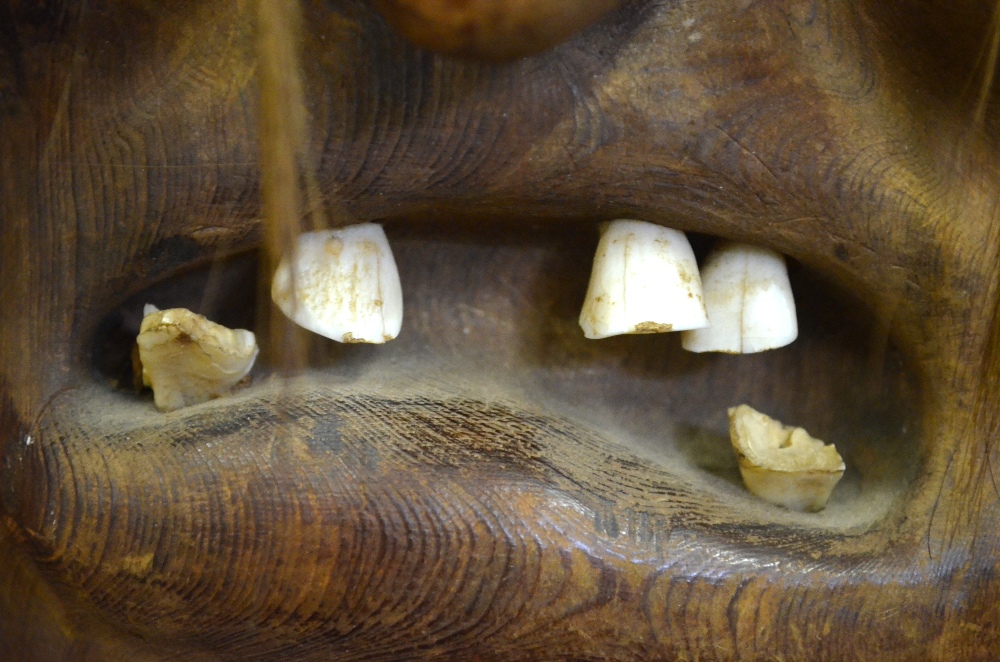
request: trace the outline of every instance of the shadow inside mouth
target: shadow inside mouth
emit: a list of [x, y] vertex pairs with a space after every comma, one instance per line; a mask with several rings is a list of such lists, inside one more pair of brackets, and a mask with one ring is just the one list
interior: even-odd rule
[[[342, 345], [317, 338], [311, 350], [309, 389], [327, 381], [340, 394], [355, 392], [358, 398], [396, 398], [408, 402], [448, 402], [477, 411], [493, 407], [567, 423], [566, 429], [584, 429], [607, 447], [583, 449], [592, 442], [581, 438], [581, 457], [647, 465], [733, 512], [735, 520], [837, 529], [862, 529], [884, 517], [912, 481], [919, 458], [919, 403], [915, 377], [868, 309], [849, 293], [790, 260], [790, 277], [798, 309], [800, 338], [788, 347], [752, 355], [698, 354], [682, 351], [678, 334], [623, 336], [596, 341], [585, 339], [577, 321], [597, 240], [595, 227], [557, 223], [527, 227], [441, 227], [429, 222], [386, 225], [404, 288], [405, 316], [400, 337], [384, 346]], [[184, 306], [232, 328], [254, 328], [257, 256], [244, 254], [190, 269], [133, 296], [105, 318], [98, 332], [93, 356], [96, 370], [117, 394], [110, 406], [147, 411], [139, 419], [155, 422], [151, 395], [131, 392], [130, 353], [145, 302], [162, 308]], [[837, 446], [848, 468], [825, 511], [815, 514], [791, 513], [761, 501], [744, 490], [728, 435], [727, 408], [744, 403]], [[254, 398], [269, 399], [277, 388], [294, 397], [295, 383], [270, 378], [273, 366], [258, 365], [251, 384], [229, 397], [177, 412], [219, 409]], [[483, 425], [462, 418], [441, 434], [472, 441], [486, 458], [492, 445], [501, 451], [505, 444], [503, 426]], [[546, 458], [544, 443], [538, 461], [561, 476], [560, 458]], [[700, 259], [714, 240], [693, 235], [691, 241]]]

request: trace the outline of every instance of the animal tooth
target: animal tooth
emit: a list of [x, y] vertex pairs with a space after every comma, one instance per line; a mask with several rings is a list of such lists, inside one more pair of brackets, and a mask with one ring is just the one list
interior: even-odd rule
[[688, 240], [683, 232], [646, 222], [621, 219], [604, 225], [595, 257], [589, 285], [579, 322], [587, 338], [596, 339], [617, 335], [666, 332], [703, 327], [708, 321], [703, 301], [698, 267]]
[[243, 329], [230, 329], [184, 308], [161, 310], [150, 304], [146, 304], [137, 343], [143, 385], [153, 388], [155, 405], [162, 411], [170, 411], [209, 400], [224, 394], [239, 382], [251, 370], [258, 353], [254, 333]]
[[297, 324], [320, 335], [345, 343], [383, 343], [396, 337], [401, 329], [403, 310], [402, 293], [397, 267], [382, 226], [372, 223], [364, 223], [333, 230], [305, 233], [299, 236], [293, 258], [286, 256], [280, 262], [273, 279], [271, 297], [284, 314]]
[[711, 252], [705, 261], [701, 271], [709, 326], [682, 334], [682, 346], [689, 351], [698, 352], [754, 353], [787, 345], [796, 339], [798, 332], [795, 304], [790, 286], [784, 257], [773, 250], [741, 243], [726, 243]]
[[813, 438], [803, 429], [784, 425], [746, 405], [728, 409], [731, 441], [737, 456], [741, 474], [748, 490], [771, 503], [793, 510], [815, 512], [824, 508], [834, 488], [847, 468], [835, 447]]

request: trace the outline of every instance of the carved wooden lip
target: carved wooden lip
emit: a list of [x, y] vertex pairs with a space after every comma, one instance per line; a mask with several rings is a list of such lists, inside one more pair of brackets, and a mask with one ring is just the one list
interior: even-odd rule
[[[713, 356], [684, 353], [676, 335], [634, 336], [586, 342], [576, 322], [597, 233], [526, 230], [509, 235], [506, 244], [402, 226], [389, 229], [404, 285], [407, 312], [400, 338], [382, 347], [327, 345], [326, 363], [287, 384], [258, 371], [254, 384], [227, 398], [163, 415], [146, 399], [110, 387], [98, 371], [87, 384], [56, 397], [31, 434], [9, 449], [2, 497], [31, 551], [59, 581], [75, 588], [114, 622], [147, 636], [213, 641], [249, 621], [266, 623], [271, 636], [292, 636], [289, 624], [270, 610], [288, 610], [291, 594], [311, 605], [303, 621], [321, 628], [388, 614], [416, 618], [407, 596], [448, 603], [509, 565], [541, 563], [547, 583], [562, 564], [592, 568], [566, 580], [574, 584], [622, 572], [653, 596], [662, 572], [700, 582], [706, 568], [725, 576], [817, 579], [817, 558], [824, 559], [820, 579], [849, 572], [858, 553], [876, 558], [890, 550], [901, 497], [912, 487], [919, 417], [899, 414], [915, 407], [916, 387], [886, 359], [888, 398], [855, 391], [871, 360], [853, 349], [868, 331], [852, 311], [852, 298], [802, 269], [793, 270], [793, 287], [802, 287], [802, 334], [790, 348], [749, 356]], [[827, 510], [819, 515], [791, 513], [756, 500], [741, 487], [725, 432], [726, 407], [746, 400], [836, 440], [851, 469]], [[253, 273], [253, 255], [177, 280], [190, 297], [204, 299], [209, 276], [219, 285]], [[510, 608], [538, 612], [544, 592], [511, 599]], [[420, 636], [416, 625], [404, 625], [398, 637]], [[131, 299], [139, 307], [155, 289]]]
[[[597, 342], [584, 340], [575, 322], [596, 236], [524, 229], [508, 233], [506, 246], [468, 233], [411, 226], [390, 228], [406, 290], [407, 316], [401, 338], [383, 347], [347, 347], [324, 342], [310, 378], [330, 388], [326, 401], [352, 395], [376, 400], [401, 383], [411, 384], [406, 396], [450, 406], [467, 416], [498, 401], [531, 416], [589, 431], [625, 463], [638, 462], [667, 485], [676, 483], [717, 501], [720, 511], [731, 510], [729, 524], [770, 522], [843, 531], [862, 529], [884, 516], [915, 467], [916, 417], [901, 413], [915, 410], [913, 386], [896, 365], [901, 358], [891, 357], [887, 382], [864, 377], [873, 359], [856, 353], [868, 349], [857, 315], [848, 324], [826, 304], [807, 303], [803, 313], [809, 334], [790, 349], [753, 356], [698, 356], [679, 350], [679, 337], [669, 333], [646, 339], [627, 337]], [[796, 516], [757, 503], [742, 488], [726, 434], [725, 408], [746, 401], [766, 402], [770, 410], [830, 434], [860, 454], [829, 511], [824, 516]], [[182, 419], [196, 425], [200, 417], [267, 402], [278, 412], [299, 387], [274, 381], [266, 366], [256, 370], [256, 383], [227, 399], [165, 417], [131, 396], [105, 406], [134, 412], [123, 418], [137, 428], [114, 433], [118, 445], [124, 433], [154, 444], [158, 426], [177, 426]], [[245, 315], [224, 320], [234, 326], [250, 325], [252, 308], [239, 296], [227, 314], [220, 288], [249, 292], [254, 270], [249, 255], [209, 273], [212, 307], [223, 317], [235, 310]], [[204, 304], [205, 272], [133, 296], [121, 309], [133, 315], [148, 298], [166, 305]], [[444, 421], [439, 432], [476, 440], [476, 446], [505, 457], [498, 429]], [[799, 270], [807, 295], [827, 303], [833, 295], [846, 310], [856, 303]], [[548, 463], [572, 450], [571, 434], [563, 433], [565, 439], [537, 454]], [[116, 341], [120, 364], [128, 333], [98, 341], [97, 360], [102, 361], [100, 348]], [[102, 438], [112, 431], [97, 419], [84, 437]], [[872, 389], [888, 385], [885, 402], [870, 397]], [[868, 470], [872, 457], [882, 457], [881, 476]], [[695, 237], [696, 245], [705, 250], [711, 239]], [[313, 408], [312, 413], [321, 421], [326, 412]], [[654, 493], [631, 500], [657, 500]], [[606, 499], [618, 498], [608, 488]]]

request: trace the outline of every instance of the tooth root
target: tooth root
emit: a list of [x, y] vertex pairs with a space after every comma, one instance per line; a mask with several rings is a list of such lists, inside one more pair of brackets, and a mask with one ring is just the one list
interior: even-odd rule
[[665, 332], [703, 327], [707, 322], [698, 267], [689, 243], [683, 232], [640, 221], [622, 219], [613, 221], [604, 226], [595, 257], [589, 286], [580, 317], [580, 324], [587, 338], [596, 339], [617, 335]]
[[709, 326], [682, 334], [682, 346], [689, 351], [698, 352], [753, 353], [784, 346], [795, 340], [798, 333], [795, 305], [789, 282], [784, 256], [772, 250], [740, 243], [726, 243], [713, 251], [706, 259], [701, 271]]
[[379, 224], [365, 223], [334, 230], [305, 233], [299, 236], [293, 259], [283, 258], [276, 271], [272, 284], [272, 299], [284, 314], [297, 324], [317, 334], [344, 343], [383, 343], [396, 337], [401, 329], [403, 311], [402, 292], [397, 268], [384, 231]]

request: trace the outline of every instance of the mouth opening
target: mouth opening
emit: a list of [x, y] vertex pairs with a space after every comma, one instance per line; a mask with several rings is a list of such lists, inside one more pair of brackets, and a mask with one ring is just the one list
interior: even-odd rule
[[[654, 467], [665, 481], [675, 480], [732, 512], [734, 520], [844, 530], [864, 529], [885, 517], [913, 481], [919, 460], [920, 402], [916, 376], [870, 310], [850, 292], [791, 259], [787, 265], [798, 312], [799, 338], [788, 347], [747, 355], [685, 352], [676, 333], [619, 336], [595, 341], [586, 339], [577, 323], [598, 238], [595, 225], [540, 223], [529, 226], [447, 226], [429, 222], [387, 223], [386, 228], [402, 279], [405, 310], [401, 336], [383, 346], [343, 345], [314, 337], [307, 374], [312, 388], [325, 382], [357, 397], [391, 397], [413, 402], [428, 398], [488, 407], [495, 403], [589, 431], [588, 440], [581, 440], [581, 457]], [[134, 391], [130, 353], [146, 302], [162, 308], [186, 307], [228, 327], [254, 329], [257, 307], [257, 255], [249, 252], [191, 267], [130, 297], [102, 320], [92, 353], [97, 375], [110, 388], [111, 406], [138, 413], [143, 425], [156, 424], [151, 394]], [[744, 403], [837, 446], [848, 469], [821, 513], [793, 513], [759, 500], [744, 488], [728, 433], [727, 409]], [[280, 367], [261, 362], [233, 395], [172, 413], [172, 420], [212, 408], [223, 414], [233, 402], [269, 397], [279, 390], [295, 398], [296, 382], [277, 378]], [[475, 437], [486, 455], [502, 427], [455, 431], [458, 436]], [[690, 234], [691, 244], [700, 262], [716, 239]], [[546, 458], [543, 444], [539, 461], [556, 474], [561, 472], [560, 458]]]

